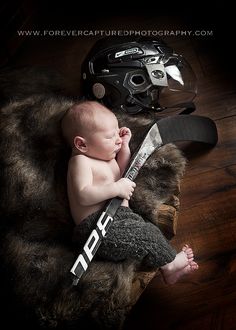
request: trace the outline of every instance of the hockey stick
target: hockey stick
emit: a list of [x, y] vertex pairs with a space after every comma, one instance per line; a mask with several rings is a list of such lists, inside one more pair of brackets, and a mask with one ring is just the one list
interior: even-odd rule
[[[163, 145], [171, 142], [188, 140], [209, 143], [214, 145], [217, 141], [217, 132], [216, 127], [213, 121], [206, 117], [182, 115], [164, 118], [153, 124], [147, 133], [144, 140], [132, 158], [130, 162], [129, 166], [124, 175], [124, 177], [128, 178], [133, 181], [137, 176], [139, 171], [149, 157], [155, 150]], [[112, 223], [114, 215], [121, 204], [123, 200], [120, 198], [113, 198], [108, 203], [98, 219], [96, 226], [91, 233], [86, 242], [81, 253], [79, 255], [70, 271], [75, 277], [73, 284], [76, 285], [83, 274], [84, 274], [93, 258], [109, 228]]]

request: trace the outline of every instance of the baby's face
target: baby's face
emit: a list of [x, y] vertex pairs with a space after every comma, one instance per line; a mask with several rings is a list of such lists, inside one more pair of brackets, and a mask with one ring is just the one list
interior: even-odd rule
[[114, 159], [121, 148], [122, 140], [119, 134], [120, 131], [116, 117], [111, 113], [106, 114], [101, 114], [101, 116], [98, 116], [97, 121], [96, 130], [90, 133], [87, 138], [88, 146], [88, 151], [87, 155], [91, 157], [107, 161]]

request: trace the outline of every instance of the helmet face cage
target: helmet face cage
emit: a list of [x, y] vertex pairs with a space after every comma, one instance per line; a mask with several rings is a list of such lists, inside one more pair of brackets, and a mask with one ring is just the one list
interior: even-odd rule
[[162, 40], [141, 39], [121, 42], [119, 38], [117, 44], [112, 37], [106, 46], [102, 40], [98, 42], [87, 57], [82, 67], [84, 92], [87, 97], [91, 99], [96, 99], [113, 109], [120, 109], [131, 114], [134, 114], [146, 108], [150, 108], [160, 110], [164, 107], [172, 107], [182, 102], [192, 101], [196, 94], [196, 78], [190, 66], [184, 58], [180, 55], [174, 54], [172, 49], [165, 44]]

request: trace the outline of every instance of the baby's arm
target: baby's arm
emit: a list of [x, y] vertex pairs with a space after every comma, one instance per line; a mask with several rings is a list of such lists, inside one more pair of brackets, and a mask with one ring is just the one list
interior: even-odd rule
[[114, 197], [118, 197], [129, 200], [134, 190], [135, 183], [125, 177], [115, 182], [103, 185], [93, 185], [93, 175], [89, 160], [87, 157], [82, 156], [78, 156], [70, 161], [69, 168], [69, 175], [71, 176], [69, 181], [73, 185], [72, 190], [76, 196], [75, 197], [78, 201], [78, 203], [85, 206], [94, 205]]
[[116, 159], [120, 169], [121, 175], [122, 176], [128, 165], [130, 160], [131, 154], [129, 146], [129, 142], [131, 138], [132, 135], [130, 129], [126, 127], [121, 127], [120, 130], [119, 134], [122, 140], [122, 143], [121, 148], [118, 154], [117, 155]]

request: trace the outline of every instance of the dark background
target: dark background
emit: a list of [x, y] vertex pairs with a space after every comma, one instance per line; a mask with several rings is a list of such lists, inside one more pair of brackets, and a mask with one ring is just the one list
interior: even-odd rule
[[[236, 266], [233, 267], [235, 258], [235, 239], [233, 240], [233, 226], [236, 222], [235, 211], [235, 126], [234, 120], [236, 112], [235, 105], [235, 27], [234, 9], [224, 1], [208, 5], [204, 2], [195, 1], [181, 2], [146, 1], [142, 3], [123, 1], [106, 3], [84, 1], [82, 10], [78, 3], [67, 1], [61, 4], [54, 2], [23, 0], [19, 1], [3, 0], [0, 6], [1, 46], [0, 51], [0, 73], [9, 68], [29, 65], [50, 66], [65, 75], [70, 93], [74, 95], [79, 92], [80, 68], [81, 61], [95, 40], [93, 37], [72, 38], [54, 37], [18, 37], [16, 31], [21, 30], [101, 29], [120, 29], [213, 30], [213, 36], [205, 37], [166, 37], [166, 42], [174, 45], [190, 57], [198, 76], [200, 89], [197, 101], [197, 113], [208, 116], [217, 123], [220, 138], [218, 145], [213, 151], [201, 156], [192, 152], [187, 154], [190, 163], [182, 184], [181, 209], [178, 232], [175, 244], [180, 247], [185, 238], [193, 245], [201, 265], [200, 270], [194, 279], [180, 284], [174, 289], [163, 287], [158, 278], [153, 281], [137, 305], [127, 329], [157, 329], [162, 320], [161, 329], [167, 329], [167, 322], [171, 324], [168, 329], [186, 330], [191, 329], [235, 329], [235, 303], [236, 291], [235, 286]], [[6, 320], [17, 318], [17, 314], [12, 314], [12, 309], [8, 308], [5, 316]], [[228, 224], [232, 226], [232, 230], [228, 230]], [[17, 311], [20, 319], [21, 311]]]
[[132, 26], [132, 22], [153, 20], [155, 19], [157, 23], [165, 17], [168, 22], [177, 19], [182, 22], [184, 26], [191, 30], [214, 30], [214, 35], [209, 38], [201, 38], [201, 41], [206, 50], [213, 53], [215, 58], [218, 58], [223, 66], [229, 66], [229, 70], [234, 70], [235, 65], [231, 65], [230, 60], [234, 60], [233, 51], [234, 35], [235, 31], [234, 24], [234, 11], [231, 6], [225, 1], [216, 2], [208, 5], [206, 1], [171, 2], [167, 1], [146, 1], [139, 3], [135, 1], [111, 1], [106, 3], [98, 1], [83, 1], [83, 9], [78, 1], [65, 1], [61, 3], [55, 1], [11, 0], [2, 0], [0, 7], [1, 48], [0, 55], [1, 65], [4, 66], [10, 63], [10, 61], [25, 41], [23, 37], [18, 37], [16, 31], [22, 29], [91, 29], [101, 27], [109, 29], [114, 21], [121, 22], [120, 27], [121, 27], [125, 18]]

